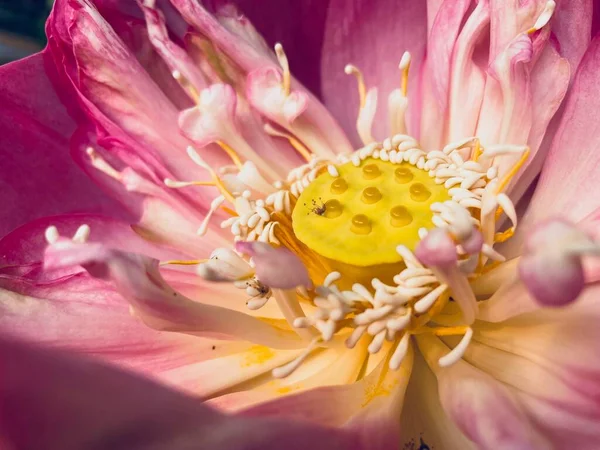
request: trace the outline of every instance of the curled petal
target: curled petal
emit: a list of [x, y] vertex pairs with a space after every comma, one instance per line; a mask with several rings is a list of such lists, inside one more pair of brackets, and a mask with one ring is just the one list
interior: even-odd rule
[[201, 91], [198, 105], [182, 112], [179, 117], [179, 126], [184, 134], [199, 145], [203, 146], [218, 140], [224, 140], [230, 133], [236, 133], [235, 129], [234, 118], [237, 100], [235, 92], [231, 86], [224, 84], [214, 84], [207, 88]]
[[312, 285], [306, 268], [295, 254], [284, 248], [275, 248], [268, 244], [263, 242], [236, 242], [236, 249], [240, 252], [251, 256], [256, 267], [256, 274], [259, 280], [268, 286], [273, 288], [284, 289], [292, 289], [299, 286], [309, 287]]
[[49, 246], [45, 255], [45, 267], [52, 268], [81, 265], [94, 277], [112, 281], [120, 294], [130, 302], [139, 316], [147, 325], [161, 330], [178, 331], [194, 334], [218, 333], [238, 337], [275, 348], [296, 348], [302, 345], [295, 333], [282, 331], [278, 328], [242, 313], [219, 307], [193, 301], [173, 290], [162, 277], [158, 269], [158, 261], [144, 256], [110, 249], [100, 244], [81, 244], [69, 243], [62, 240], [56, 244]]
[[297, 91], [293, 91], [287, 96], [284, 90], [282, 84], [283, 79], [279, 71], [272, 67], [264, 67], [256, 70], [248, 74], [247, 81], [247, 90], [246, 94], [250, 104], [262, 114], [277, 123], [283, 125], [291, 123], [306, 110], [308, 103], [308, 99], [305, 93]]

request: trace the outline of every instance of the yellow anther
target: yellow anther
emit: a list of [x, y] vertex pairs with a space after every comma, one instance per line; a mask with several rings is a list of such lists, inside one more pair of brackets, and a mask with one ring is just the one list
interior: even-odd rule
[[359, 214], [352, 217], [351, 231], [357, 234], [361, 235], [365, 235], [370, 233], [372, 228], [371, 223], [369, 219], [365, 214]]
[[402, 206], [394, 206], [390, 211], [390, 222], [393, 227], [403, 227], [410, 224], [413, 220], [412, 216], [406, 207]]
[[325, 209], [324, 216], [331, 219], [339, 217], [343, 211], [343, 206], [338, 200], [332, 199], [325, 202]]
[[409, 189], [411, 198], [415, 201], [423, 202], [427, 200], [431, 197], [431, 192], [421, 183], [413, 183]]
[[412, 172], [409, 168], [405, 167], [400, 167], [395, 170], [394, 174], [395, 178], [396, 181], [401, 184], [405, 184], [411, 181], [414, 177], [413, 173]]
[[382, 196], [381, 192], [375, 187], [368, 187], [363, 190], [363, 192], [361, 198], [362, 201], [367, 204], [372, 204], [377, 203], [380, 199], [381, 201]]
[[341, 194], [345, 192], [348, 188], [348, 185], [346, 181], [342, 178], [336, 178], [331, 184], [331, 192], [335, 194]]
[[363, 167], [363, 174], [364, 178], [369, 180], [377, 178], [381, 173], [381, 172], [376, 164], [368, 164], [364, 166]]

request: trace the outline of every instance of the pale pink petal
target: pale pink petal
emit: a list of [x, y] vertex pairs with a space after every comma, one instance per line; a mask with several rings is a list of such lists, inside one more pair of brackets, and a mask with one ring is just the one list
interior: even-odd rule
[[408, 385], [400, 422], [402, 436], [401, 441], [403, 448], [416, 449], [422, 448], [452, 450], [461, 450], [474, 449], [474, 445], [460, 430], [445, 412], [440, 402], [437, 379], [417, 349], [415, 356], [413, 371]]
[[464, 16], [471, 2], [467, 0], [445, 0], [439, 7], [429, 34], [427, 46], [427, 55], [424, 63], [421, 90], [421, 100], [422, 104], [420, 130], [419, 136], [424, 148], [429, 150], [442, 148], [446, 143], [444, 139], [445, 129], [439, 125], [448, 119], [448, 104], [450, 100], [450, 82], [452, 55]]
[[99, 244], [77, 244], [63, 239], [48, 248], [45, 255], [45, 267], [50, 268], [81, 265], [94, 277], [113, 282], [118, 292], [131, 303], [136, 313], [147, 325], [160, 330], [176, 331], [200, 335], [220, 334], [244, 339], [275, 348], [298, 348], [303, 344], [292, 331], [284, 331], [271, 324], [238, 312], [218, 307], [195, 302], [174, 291], [164, 280], [158, 270], [158, 261], [141, 255], [113, 250]]
[[[412, 368], [413, 354], [410, 350], [403, 364], [397, 371], [387, 370], [386, 358], [382, 359], [375, 369], [360, 380], [350, 384], [344, 383], [337, 386], [316, 387], [297, 394], [292, 389], [289, 395], [254, 406], [244, 411], [244, 415], [253, 416], [269, 416], [286, 417], [331, 426], [342, 426], [356, 435], [357, 446], [377, 450], [385, 450], [395, 447], [399, 441], [400, 432], [398, 420], [402, 407], [402, 403]], [[216, 404], [237, 410], [243, 404], [251, 405], [265, 400], [265, 393], [249, 391], [216, 400]], [[327, 383], [327, 377], [315, 374], [314, 378], [320, 380], [320, 384]], [[336, 372], [331, 371], [331, 377]]]
[[592, 0], [575, 0], [577, 1], [557, 2], [557, 4], [552, 23], [552, 31], [556, 36], [560, 46], [560, 54], [567, 59], [571, 67], [572, 75], [574, 75], [579, 64], [586, 50], [590, 43], [592, 19], [595, 9]]
[[236, 250], [242, 253], [252, 257], [255, 264], [255, 268], [258, 279], [270, 287], [281, 289], [292, 289], [299, 286], [311, 287], [312, 285], [307, 269], [301, 261], [294, 253], [283, 247], [275, 248], [266, 243], [260, 242], [236, 242]]
[[574, 447], [592, 449], [597, 445], [598, 429], [590, 424], [600, 419], [599, 355], [595, 343], [599, 340], [597, 323], [599, 310], [598, 303], [598, 288], [594, 286], [586, 289], [579, 300], [571, 306], [558, 310], [542, 310], [514, 318], [498, 326], [481, 325], [476, 332], [464, 356], [467, 361], [498, 380], [515, 392], [530, 419], [541, 432], [551, 440], [556, 448], [565, 449]]
[[138, 448], [166, 448], [177, 450], [200, 448], [219, 450], [268, 450], [281, 448], [282, 442], [291, 450], [300, 450], [309, 447], [318, 450], [335, 448], [359, 450], [351, 434], [325, 429], [312, 425], [274, 419], [253, 419], [224, 416], [206, 406], [199, 400], [176, 393], [151, 382], [85, 359], [50, 350], [37, 349], [24, 344], [3, 339], [0, 343], [0, 360], [4, 373], [0, 380], [0, 429], [3, 447], [13, 448], [59, 450], [67, 449], [78, 450], [108, 448], [119, 450]]
[[487, 374], [463, 361], [459, 361], [450, 367], [440, 368], [437, 361], [450, 350], [440, 339], [430, 335], [417, 336], [419, 347], [438, 380], [438, 389], [442, 405], [445, 411], [469, 439], [475, 443], [481, 450], [510, 449], [532, 449], [550, 448], [549, 443], [528, 419], [513, 392]]
[[[399, 87], [400, 72], [398, 66], [404, 52], [409, 51], [412, 55], [412, 61], [409, 85], [409, 132], [413, 134], [418, 133], [419, 116], [418, 85], [426, 40], [427, 14], [425, 2], [401, 1], [384, 1], [356, 0], [349, 2], [342, 0], [331, 0], [324, 24], [324, 33], [320, 63], [321, 95], [327, 107], [342, 125], [348, 135], [353, 137], [355, 146], [360, 146], [355, 130], [355, 123], [359, 106], [355, 80], [345, 74], [344, 69], [347, 64], [353, 64], [363, 72], [368, 87], [378, 87], [380, 98], [385, 99], [391, 91]], [[386, 107], [380, 107], [375, 119], [373, 133], [376, 138], [383, 139], [387, 134]], [[295, 66], [292, 62], [292, 72]]]
[[[187, 163], [185, 152], [188, 142], [178, 131], [176, 109], [137, 61], [135, 57], [95, 8], [81, 1], [73, 2], [62, 1], [57, 3], [49, 22], [49, 35], [51, 54], [57, 66], [65, 69], [60, 81], [65, 84], [70, 83], [74, 96], [69, 102], [76, 102], [89, 120], [112, 133], [115, 128], [121, 129], [142, 146], [150, 147], [163, 156], [164, 164], [179, 176], [188, 177], [199, 171]], [[179, 158], [173, 158], [174, 152], [179, 153]]]
[[486, 79], [486, 73], [481, 61], [482, 57], [480, 46], [483, 40], [487, 38], [487, 29], [490, 20], [489, 7], [489, 2], [481, 1], [477, 5], [466, 21], [455, 43], [455, 50], [452, 57], [452, 64], [450, 84], [448, 137], [448, 142], [454, 142], [470, 136], [474, 136], [483, 97]]
[[[274, 60], [263, 53], [263, 49], [255, 47], [252, 42], [246, 40], [238, 39], [212, 16], [200, 4], [193, 0], [171, 0], [172, 4], [178, 9], [187, 22], [204, 35], [210, 39], [215, 46], [237, 64], [243, 73], [247, 74], [255, 70], [274, 66]], [[349, 151], [351, 147], [346, 137], [334, 119], [320, 102], [316, 98], [297, 83], [292, 81], [292, 91], [296, 90], [307, 96], [309, 105], [303, 117], [305, 124], [321, 142], [323, 146], [330, 146], [330, 151], [337, 152]], [[304, 129], [304, 140], [310, 137]], [[305, 142], [310, 148], [311, 142]]]
[[520, 170], [518, 177], [510, 188], [510, 196], [514, 203], [518, 202], [521, 197], [541, 170], [550, 146], [551, 140], [556, 129], [555, 121], [551, 122], [557, 112], [565, 97], [571, 78], [574, 73], [566, 59], [561, 57], [550, 41], [542, 52], [531, 73], [532, 119], [532, 124], [527, 141], [530, 151], [530, 155], [524, 166]]
[[598, 207], [598, 202], [593, 194], [596, 190], [598, 175], [597, 170], [600, 166], [597, 137], [600, 136], [599, 125], [590, 112], [596, 110], [599, 96], [597, 89], [599, 85], [597, 68], [600, 63], [600, 40], [595, 38], [581, 63], [565, 108], [559, 129], [554, 139], [543, 169], [536, 191], [525, 219], [525, 224], [531, 224], [553, 215], [559, 215], [568, 220], [578, 222]]
[[168, 66], [172, 74], [176, 71], [197, 90], [200, 90], [206, 86], [206, 80], [201, 72], [184, 49], [171, 40], [169, 36], [164, 14], [153, 5], [153, 1], [143, 0], [137, 0], [143, 12], [146, 21], [149, 38], [153, 46]]

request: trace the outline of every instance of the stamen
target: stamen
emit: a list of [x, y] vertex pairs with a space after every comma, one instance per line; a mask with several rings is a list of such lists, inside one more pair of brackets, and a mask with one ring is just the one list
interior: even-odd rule
[[360, 102], [360, 108], [363, 109], [366, 104], [366, 98], [367, 94], [366, 91], [366, 87], [363, 75], [361, 71], [354, 65], [349, 64], [346, 65], [344, 70], [347, 75], [353, 75], [357, 78], [359, 96]]
[[243, 164], [240, 159], [238, 155], [229, 145], [222, 141], [219, 140], [215, 142], [228, 154], [228, 155], [232, 160], [234, 164], [239, 168], [237, 169], [241, 169]]
[[402, 337], [397, 346], [392, 356], [389, 361], [389, 368], [392, 370], [397, 370], [400, 366], [407, 353], [409, 344], [409, 340], [410, 336], [409, 333], [404, 333], [403, 337]]
[[172, 73], [173, 78], [177, 81], [184, 90], [187, 91], [190, 96], [197, 105], [200, 101], [200, 94], [192, 84], [182, 75], [180, 71], [174, 70]]
[[530, 150], [527, 146], [518, 162], [516, 163], [504, 177], [499, 184], [496, 193], [499, 193], [503, 191], [510, 181], [516, 174], [521, 168], [525, 162], [529, 158]]
[[167, 187], [176, 189], [188, 187], [193, 186], [214, 186], [216, 185], [214, 181], [195, 181], [191, 182], [177, 181], [167, 178], [165, 178], [164, 183]]
[[211, 203], [210, 208], [200, 227], [197, 231], [198, 236], [203, 236], [207, 233], [208, 229], [208, 225], [210, 220], [215, 212], [222, 204], [225, 200], [225, 197], [221, 195], [213, 200]]
[[453, 349], [446, 355], [442, 357], [438, 360], [438, 364], [442, 367], [448, 367], [454, 364], [460, 360], [464, 354], [469, 344], [473, 334], [473, 331], [470, 327], [465, 330], [467, 331], [457, 346]]
[[83, 243], [87, 242], [91, 232], [90, 227], [86, 224], [84, 224], [79, 227], [76, 231], [72, 239], [73, 242], [78, 243]]
[[295, 371], [310, 354], [317, 348], [317, 344], [320, 342], [320, 338], [314, 338], [310, 343], [303, 352], [295, 359], [289, 363], [280, 367], [276, 368], [272, 370], [272, 374], [274, 378], [284, 378], [288, 376]]
[[549, 0], [546, 4], [541, 14], [538, 18], [533, 27], [527, 30], [527, 34], [532, 34], [537, 31], [544, 27], [550, 20], [554, 12], [556, 5], [555, 1]]
[[195, 149], [191, 145], [187, 149], [188, 156], [199, 166], [203, 168], [209, 172], [213, 179], [216, 187], [220, 190], [221, 194], [229, 201], [232, 203], [235, 203], [235, 199], [233, 195], [229, 192], [225, 185], [214, 170], [203, 160]]
[[409, 72], [411, 61], [411, 54], [408, 52], [404, 52], [404, 53], [399, 64], [399, 68], [401, 71], [401, 87], [402, 95], [406, 98], [408, 91], [408, 80]]
[[45, 231], [45, 238], [48, 244], [52, 245], [59, 241], [60, 235], [56, 227], [57, 226], [49, 226]]
[[339, 177], [340, 174], [339, 173], [337, 169], [334, 165], [328, 165], [327, 168], [329, 174], [333, 177]]
[[286, 55], [284, 51], [283, 47], [280, 43], [276, 43], [274, 48], [275, 48], [276, 55], [280, 65], [283, 71], [283, 79], [282, 83], [284, 92], [286, 97], [290, 95], [291, 89], [291, 75], [289, 67], [289, 63]]
[[164, 261], [160, 263], [160, 266], [173, 265], [181, 265], [186, 266], [197, 265], [205, 262], [209, 260], [207, 259], [203, 259], [199, 260], [170, 260]]
[[121, 181], [122, 177], [121, 173], [119, 172], [110, 165], [100, 156], [96, 152], [93, 147], [87, 147], [86, 151], [91, 161], [92, 166], [98, 170], [104, 173], [110, 177], [118, 181]]
[[281, 137], [287, 139], [294, 148], [308, 163], [313, 159], [314, 155], [296, 138], [293, 135], [277, 130], [271, 125], [267, 123], [264, 127], [265, 132], [272, 136]]

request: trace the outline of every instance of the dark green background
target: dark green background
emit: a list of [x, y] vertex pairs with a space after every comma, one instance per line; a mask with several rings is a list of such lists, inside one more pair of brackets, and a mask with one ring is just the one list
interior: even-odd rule
[[0, 0], [0, 64], [25, 56], [43, 47], [45, 42], [44, 31], [44, 24], [51, 7], [52, 0]]

